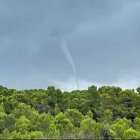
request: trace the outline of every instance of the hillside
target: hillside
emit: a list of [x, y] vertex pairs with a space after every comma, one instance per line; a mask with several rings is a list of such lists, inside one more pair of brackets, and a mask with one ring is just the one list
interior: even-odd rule
[[24, 90], [8, 89], [2, 86], [0, 88], [0, 138], [5, 139], [9, 138], [16, 139], [27, 138], [31, 139], [38, 138], [57, 138], [86, 139], [90, 139], [94, 138], [98, 139], [121, 138], [131, 138], [133, 139], [140, 138], [140, 100], [139, 87], [136, 92], [133, 90], [123, 90], [119, 87], [105, 86], [97, 88], [96, 86], [92, 86], [88, 88], [88, 90], [77, 91], [67, 92], [63, 92], [55, 87], [51, 86], [46, 89], [38, 89]]

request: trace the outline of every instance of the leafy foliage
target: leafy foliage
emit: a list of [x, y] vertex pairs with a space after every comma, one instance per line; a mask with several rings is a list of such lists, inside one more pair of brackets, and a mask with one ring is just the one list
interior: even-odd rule
[[59, 89], [57, 89], [53, 86], [49, 86], [46, 90], [44, 89], [18, 90], [5, 88], [7, 87], [0, 86], [0, 139], [36, 139], [40, 138], [49, 139], [57, 139], [55, 138], [64, 139], [128, 139], [139, 139], [140, 137], [140, 87], [137, 88], [137, 91], [129, 89], [123, 91], [121, 88], [112, 86], [103, 86], [98, 88], [94, 85], [85, 90], [80, 90], [69, 92], [63, 92]]

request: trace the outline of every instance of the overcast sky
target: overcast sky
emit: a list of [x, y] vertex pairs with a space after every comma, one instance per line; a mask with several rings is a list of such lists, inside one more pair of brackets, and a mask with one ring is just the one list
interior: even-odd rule
[[140, 0], [0, 0], [0, 77], [0, 84], [7, 87], [12, 88], [24, 89], [27, 88], [45, 88], [49, 85], [53, 85], [64, 90], [76, 89], [76, 85], [71, 64], [65, 56], [60, 46], [61, 42], [60, 38], [63, 38], [66, 42], [76, 67], [77, 75], [79, 82], [80, 89], [86, 88], [90, 85], [95, 84], [100, 86], [106, 84], [120, 86], [124, 88], [135, 88], [140, 85]]

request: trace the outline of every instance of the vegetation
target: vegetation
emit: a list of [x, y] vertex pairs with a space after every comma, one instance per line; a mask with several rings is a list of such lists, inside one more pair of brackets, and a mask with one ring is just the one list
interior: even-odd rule
[[137, 91], [128, 89], [123, 91], [121, 88], [112, 86], [103, 86], [99, 88], [95, 86], [90, 87], [86, 90], [68, 92], [64, 92], [52, 86], [48, 87], [47, 90], [42, 89], [26, 90], [22, 90], [8, 89], [0, 85], [0, 139], [34, 139], [38, 138], [53, 139], [57, 138], [62, 139], [67, 139], [65, 138], [74, 139], [111, 139], [115, 138], [128, 139], [136, 139], [140, 138], [140, 88], [137, 88]]

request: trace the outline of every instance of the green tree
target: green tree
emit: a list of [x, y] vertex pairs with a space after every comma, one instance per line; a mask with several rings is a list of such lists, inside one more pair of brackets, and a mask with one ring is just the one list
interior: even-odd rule
[[98, 92], [97, 87], [93, 85], [94, 86], [90, 86], [88, 89], [89, 93], [92, 94], [97, 94]]
[[8, 129], [6, 127], [3, 131], [2, 135], [3, 139], [8, 139], [10, 137], [10, 133]]
[[140, 87], [139, 87], [136, 89], [139, 94], [140, 94]]
[[37, 130], [43, 132], [43, 133], [47, 133], [51, 124], [52, 122], [53, 124], [54, 119], [51, 115], [43, 113], [44, 114], [40, 114], [38, 121], [36, 124], [36, 126]]
[[54, 113], [56, 115], [60, 113], [61, 112], [59, 107], [58, 104], [55, 104]]
[[88, 117], [93, 118], [93, 114], [90, 109], [87, 114]]
[[134, 120], [134, 124], [133, 124], [135, 129], [140, 130], [140, 118], [138, 117], [137, 116]]
[[19, 133], [24, 134], [28, 131], [30, 131], [31, 127], [31, 123], [30, 120], [28, 120], [25, 116], [21, 116], [17, 121], [15, 124], [15, 128], [16, 132], [21, 132]]
[[105, 123], [111, 124], [110, 123], [112, 122], [113, 118], [113, 114], [111, 110], [110, 109], [106, 109], [103, 114], [103, 116], [101, 116], [100, 120], [99, 118], [100, 122]]
[[63, 113], [58, 113], [60, 114], [56, 115], [54, 122], [56, 126], [56, 127], [60, 132], [60, 136], [65, 138], [67, 136], [71, 133], [72, 133], [72, 132], [74, 128], [74, 127], [71, 122]]
[[72, 123], [75, 127], [79, 127], [80, 125], [81, 120], [82, 122], [83, 116], [81, 112], [80, 112], [76, 109], [67, 109], [64, 114], [65, 114], [66, 117], [71, 120]]
[[101, 128], [99, 123], [97, 123], [89, 117], [87, 116], [81, 121], [80, 126], [80, 134], [79, 132], [80, 136], [79, 137], [83, 139], [98, 139], [102, 137], [100, 137], [101, 135]]
[[59, 138], [60, 134], [60, 133], [55, 124], [53, 123], [51, 123], [49, 127], [48, 136], [47, 134], [48, 138], [53, 138], [54, 139]]
[[122, 118], [124, 119], [119, 119], [113, 122], [115, 123], [111, 124], [110, 129], [110, 131], [113, 136], [113, 137], [119, 139], [117, 138], [122, 138], [123, 140], [124, 136], [124, 132], [128, 129], [132, 127], [130, 127], [132, 123], [130, 122], [132, 121], [125, 119], [127, 118]]
[[125, 139], [139, 139], [140, 137], [140, 133], [137, 131], [131, 128], [128, 129], [124, 132], [123, 137]]
[[6, 122], [5, 121], [5, 117], [8, 115], [2, 112], [0, 112], [0, 132], [2, 132], [5, 128]]
[[5, 112], [5, 111], [3, 103], [3, 101], [0, 105], [0, 112], [6, 113]]

